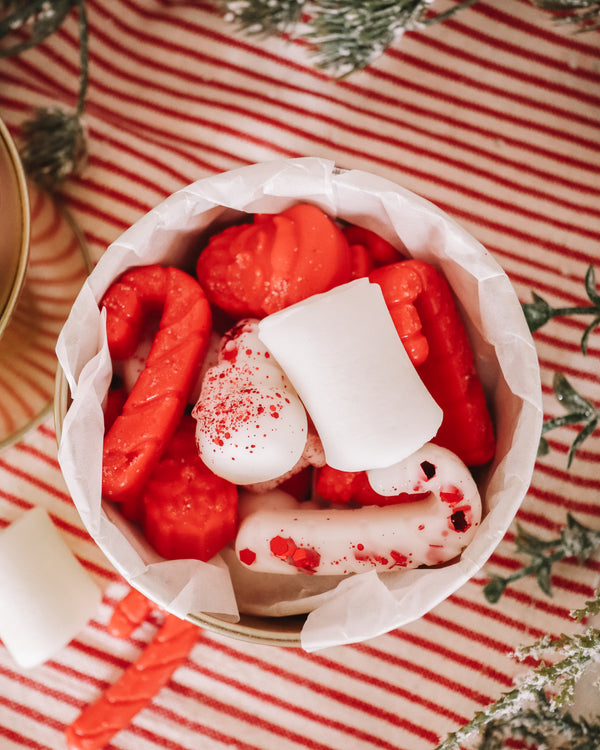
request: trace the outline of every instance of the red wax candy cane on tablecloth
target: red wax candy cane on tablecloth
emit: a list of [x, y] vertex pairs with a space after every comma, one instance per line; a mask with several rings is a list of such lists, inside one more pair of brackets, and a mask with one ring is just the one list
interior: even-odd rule
[[112, 685], [93, 703], [87, 706], [66, 730], [67, 743], [70, 750], [101, 750], [117, 732], [125, 728], [139, 711], [143, 709], [169, 680], [177, 668], [185, 662], [198, 637], [198, 627], [173, 615], [167, 614], [162, 625], [154, 638], [134, 663], [128, 667], [118, 680]]
[[474, 359], [466, 331], [447, 281], [432, 265], [418, 260], [407, 260], [374, 270], [369, 276], [370, 280], [380, 285], [387, 305], [399, 335], [421, 379], [436, 402], [443, 409], [444, 418], [434, 441], [454, 451], [469, 467], [484, 464], [493, 457], [495, 450], [494, 432], [483, 389], [475, 368]]
[[160, 313], [160, 323], [144, 368], [127, 399], [122, 411], [105, 437], [103, 455], [103, 494], [107, 498], [121, 503], [122, 512], [129, 518], [139, 519], [141, 511], [140, 495], [144, 484], [180, 420], [197, 377], [210, 338], [212, 319], [208, 302], [198, 282], [180, 269], [155, 265], [137, 268], [127, 272], [109, 288], [100, 304], [107, 312], [107, 334], [109, 349], [113, 359], [123, 359], [133, 354], [149, 316]]
[[244, 508], [239, 509], [243, 517], [236, 540], [236, 553], [240, 561], [250, 569], [262, 573], [280, 573], [345, 574], [376, 570], [381, 572], [444, 563], [458, 556], [472, 539], [481, 519], [481, 499], [476, 485], [469, 470], [457, 456], [446, 449], [429, 443], [396, 465], [368, 472], [369, 480], [376, 491], [383, 495], [395, 495], [399, 493], [428, 493], [424, 499], [381, 506], [371, 505], [359, 508], [318, 508], [288, 499], [279, 507], [273, 507], [267, 495], [264, 509], [257, 508], [255, 496], [251, 501], [253, 506], [247, 516]]
[[123, 599], [118, 602], [109, 621], [107, 629], [112, 635], [123, 638], [128, 637], [138, 626], [142, 624], [152, 610], [156, 608], [155, 606], [149, 599], [136, 589], [130, 589]]

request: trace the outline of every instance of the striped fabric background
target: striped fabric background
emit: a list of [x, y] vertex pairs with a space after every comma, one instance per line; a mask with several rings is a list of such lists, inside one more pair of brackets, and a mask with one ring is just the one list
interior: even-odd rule
[[[587, 267], [600, 258], [600, 33], [574, 35], [527, 0], [483, 0], [446, 23], [406, 36], [368, 69], [338, 82], [316, 69], [302, 44], [275, 39], [250, 38], [235, 32], [208, 3], [178, 0], [87, 0], [90, 28], [90, 82], [86, 112], [90, 149], [88, 168], [63, 188], [67, 206], [83, 230], [94, 260], [124, 229], [173, 191], [205, 175], [280, 156], [319, 156], [387, 177], [435, 202], [483, 242], [506, 270], [522, 301], [529, 301], [532, 288], [558, 307], [585, 303], [583, 280]], [[513, 546], [513, 527], [481, 574], [420, 621], [363, 644], [310, 653], [237, 642], [201, 630], [190, 658], [157, 697], [109, 746], [115, 750], [202, 749], [431, 750], [439, 740], [509, 688], [525, 667], [511, 656], [515, 648], [545, 633], [571, 632], [578, 627], [568, 614], [594, 592], [600, 570], [597, 559], [580, 568], [572, 559], [556, 566], [553, 598], [546, 597], [531, 579], [520, 581], [493, 607], [485, 602], [481, 588], [490, 573], [508, 574], [522, 563]], [[111, 612], [127, 589], [83, 530], [59, 473], [53, 421], [47, 417], [22, 440], [0, 452], [0, 522], [4, 527], [34, 505], [46, 507], [71, 548], [104, 589], [104, 600], [92, 622], [56, 658], [31, 671], [19, 670], [0, 647], [0, 746], [9, 750], [61, 750], [65, 726], [136, 658], [157, 630], [159, 615], [153, 616], [129, 638], [117, 639], [105, 630]], [[600, 430], [586, 441], [568, 470], [565, 457], [578, 428], [574, 425], [549, 433], [551, 453], [540, 459], [518, 520], [526, 529], [547, 538], [556, 536], [569, 511], [584, 523], [600, 529]], [[0, 114], [16, 137], [31, 107], [58, 102], [74, 107], [78, 88], [78, 34], [75, 15], [44, 45], [0, 65]], [[579, 392], [600, 407], [600, 332], [593, 335], [585, 358], [578, 341], [589, 319], [556, 319], [535, 335], [541, 365], [546, 417], [564, 413], [551, 392], [554, 372], [563, 372]]]

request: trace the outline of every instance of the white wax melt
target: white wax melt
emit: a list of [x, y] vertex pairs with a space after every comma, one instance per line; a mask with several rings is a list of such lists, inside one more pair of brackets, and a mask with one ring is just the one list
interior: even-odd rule
[[73, 639], [93, 615], [101, 599], [101, 591], [74, 556], [43, 508], [34, 508], [0, 533], [0, 638], [17, 664], [24, 668], [37, 666], [53, 656]]
[[412, 454], [435, 435], [442, 421], [442, 411], [423, 384], [410, 360], [396, 331], [379, 286], [362, 278], [310, 298], [265, 318], [259, 324], [258, 335], [282, 368], [302, 400], [321, 438], [328, 465], [340, 470], [353, 471], [387, 467]]
[[302, 456], [307, 442], [308, 428], [306, 411], [286, 376], [257, 337], [257, 320], [248, 319], [237, 324], [223, 339], [219, 352], [217, 365], [208, 369], [204, 377], [199, 398], [192, 412], [197, 422], [196, 437], [199, 454], [206, 465], [216, 474], [234, 483], [243, 485], [266, 482], [281, 476], [295, 467]]

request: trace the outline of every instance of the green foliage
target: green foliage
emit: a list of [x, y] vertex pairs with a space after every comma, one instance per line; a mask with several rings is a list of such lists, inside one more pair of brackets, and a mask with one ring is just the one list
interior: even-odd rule
[[251, 35], [287, 34], [306, 41], [314, 55], [317, 66], [326, 70], [339, 78], [366, 67], [381, 55], [397, 37], [406, 31], [416, 30], [448, 18], [460, 10], [474, 4], [478, 0], [464, 0], [443, 13], [431, 14], [431, 0], [321, 0], [314, 2], [307, 0], [220, 0], [219, 5], [223, 9], [225, 18], [233, 22], [243, 31]]
[[600, 546], [600, 532], [585, 526], [568, 513], [566, 526], [562, 529], [559, 537], [551, 540], [542, 540], [526, 531], [518, 524], [515, 539], [516, 553], [529, 556], [530, 562], [507, 577], [493, 576], [483, 590], [486, 599], [491, 603], [497, 603], [507, 587], [516, 580], [531, 575], [535, 575], [539, 586], [546, 595], [552, 596], [552, 583], [551, 579], [552, 569], [555, 563], [570, 558], [576, 558], [579, 564], [584, 564]]
[[[376, 59], [403, 33], [418, 30], [446, 20], [459, 11], [475, 4], [478, 0], [464, 0], [439, 13], [433, 12], [434, 0], [276, 0], [217, 0], [226, 18], [236, 24], [239, 29], [251, 35], [288, 35], [306, 41], [314, 54], [317, 65], [339, 78], [367, 67]], [[600, 5], [589, 0], [531, 0], [539, 7], [548, 11], [559, 12], [558, 23], [572, 23], [579, 31], [597, 29], [600, 24]]]
[[575, 25], [577, 31], [591, 31], [600, 29], [600, 3], [589, 0], [534, 0], [535, 4], [542, 9], [560, 14], [558, 17], [558, 23], [571, 24]]
[[545, 421], [542, 427], [542, 434], [538, 450], [538, 455], [546, 455], [549, 451], [549, 445], [544, 435], [551, 430], [568, 425], [582, 423], [582, 427], [572, 443], [567, 456], [567, 467], [570, 468], [572, 461], [577, 450], [587, 438], [591, 436], [596, 429], [600, 419], [600, 412], [591, 402], [580, 395], [572, 386], [564, 375], [556, 373], [553, 379], [553, 389], [557, 400], [566, 408], [566, 414]]
[[[477, 750], [500, 750], [508, 746], [507, 740], [520, 740], [539, 750], [596, 750], [600, 745], [600, 723], [572, 715], [568, 710], [573, 701], [575, 688], [582, 675], [595, 663], [600, 652], [600, 630], [589, 626], [584, 632], [552, 638], [545, 635], [530, 645], [519, 648], [516, 655], [521, 661], [531, 657], [539, 664], [521, 675], [516, 686], [485, 709], [476, 713], [469, 723], [446, 737], [436, 750], [462, 750], [468, 747]], [[572, 615], [578, 619], [600, 612], [600, 596]]]
[[596, 284], [594, 267], [590, 265], [587, 270], [584, 283], [586, 293], [592, 305], [555, 308], [534, 292], [532, 292], [533, 303], [522, 304], [524, 314], [531, 332], [535, 332], [553, 318], [577, 315], [593, 315], [593, 319], [585, 330], [581, 340], [582, 353], [587, 354], [587, 345], [589, 337], [593, 330], [600, 325], [600, 296]]
[[0, 0], [0, 57], [6, 57], [20, 53], [39, 44], [58, 29], [72, 9], [77, 5], [78, 0], [11, 0]]
[[42, 42], [58, 29], [72, 10], [77, 7], [79, 23], [80, 45], [80, 84], [76, 109], [71, 113], [56, 106], [39, 108], [31, 119], [23, 123], [21, 157], [25, 170], [32, 179], [48, 191], [54, 191], [69, 176], [79, 171], [86, 162], [87, 148], [85, 132], [82, 120], [88, 81], [88, 30], [85, 0], [26, 0], [19, 2], [12, 0], [0, 0], [0, 58], [18, 54]]
[[[542, 428], [542, 434], [538, 449], [538, 455], [546, 455], [549, 451], [549, 444], [544, 435], [551, 430], [568, 425], [582, 424], [582, 428], [574, 439], [567, 456], [567, 466], [570, 467], [575, 454], [584, 441], [594, 433], [600, 421], [600, 411], [588, 400], [579, 394], [564, 375], [556, 373], [553, 379], [553, 389], [556, 399], [566, 409], [566, 414], [545, 421]], [[578, 315], [593, 315], [592, 320], [587, 326], [581, 338], [581, 351], [586, 356], [590, 334], [600, 325], [600, 294], [597, 288], [594, 267], [590, 264], [585, 275], [584, 286], [590, 305], [555, 308], [539, 295], [532, 291], [533, 302], [521, 305], [529, 328], [532, 333], [538, 330], [554, 318]]]
[[236, 23], [241, 30], [250, 35], [268, 36], [273, 35], [285, 35], [289, 33], [293, 33], [302, 16], [303, 7], [307, 4], [305, 0], [279, 0], [275, 3], [271, 0], [222, 0], [219, 4], [224, 14], [226, 19]]

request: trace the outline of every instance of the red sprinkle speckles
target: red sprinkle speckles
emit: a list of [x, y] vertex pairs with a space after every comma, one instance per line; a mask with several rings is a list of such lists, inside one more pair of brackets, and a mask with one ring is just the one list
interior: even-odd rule
[[270, 540], [270, 550], [272, 555], [308, 573], [315, 573], [320, 561], [320, 554], [312, 548], [298, 547], [292, 538], [285, 538], [277, 535]]
[[390, 554], [394, 562], [390, 567], [390, 569], [395, 567], [399, 567], [403, 568], [408, 567], [409, 561], [407, 556], [394, 550], [390, 550]]
[[252, 550], [248, 548], [239, 551], [239, 558], [241, 562], [247, 565], [251, 565], [255, 562], [256, 558], [256, 553]]
[[362, 562], [368, 562], [375, 566], [379, 564], [386, 566], [389, 564], [389, 560], [384, 556], [361, 551], [359, 548], [360, 546], [364, 550], [363, 545], [358, 545], [354, 552], [354, 556], [357, 561]]

